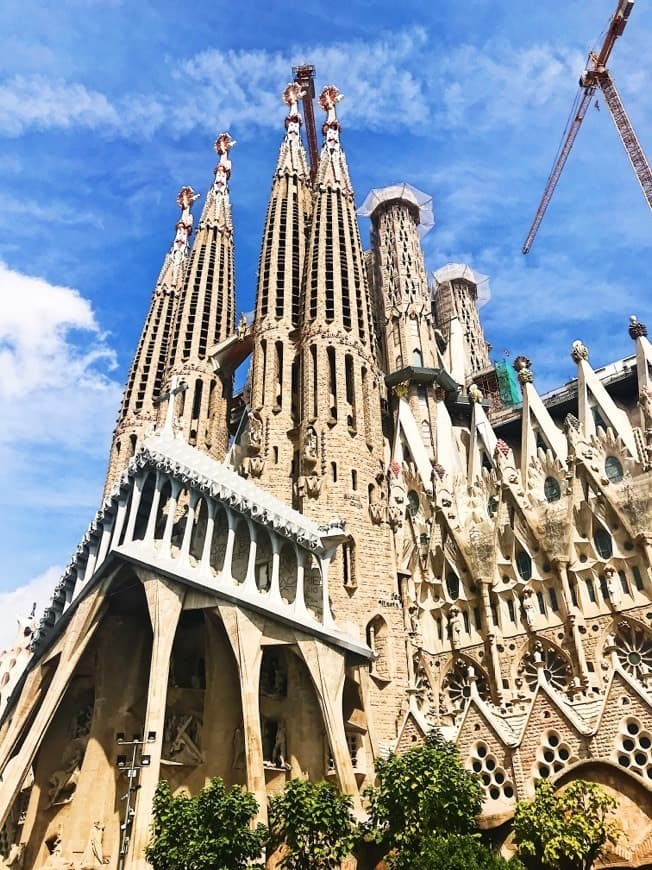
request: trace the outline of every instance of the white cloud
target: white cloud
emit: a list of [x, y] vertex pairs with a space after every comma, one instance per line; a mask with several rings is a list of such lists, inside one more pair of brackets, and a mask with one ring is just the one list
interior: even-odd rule
[[19, 136], [28, 128], [44, 129], [83, 126], [94, 128], [108, 125], [115, 128], [119, 123], [119, 114], [104, 94], [88, 89], [81, 83], [54, 82], [42, 76], [30, 76], [18, 75], [0, 85], [0, 132], [6, 135]]
[[115, 355], [100, 330], [90, 303], [74, 289], [53, 285], [40, 278], [28, 276], [12, 270], [0, 260], [0, 288], [4, 302], [0, 310], [0, 399], [3, 405], [3, 421], [0, 430], [0, 443], [18, 449], [25, 444], [55, 443], [73, 450], [95, 449], [98, 436], [104, 440], [108, 422], [118, 409], [121, 387], [107, 374], [116, 367]]
[[49, 568], [20, 587], [11, 591], [0, 592], [0, 651], [8, 649], [14, 641], [18, 625], [18, 618], [25, 618], [30, 615], [33, 605], [36, 604], [36, 614], [38, 618], [42, 615], [44, 608], [48, 605], [55, 587], [62, 574], [62, 568], [54, 566]]

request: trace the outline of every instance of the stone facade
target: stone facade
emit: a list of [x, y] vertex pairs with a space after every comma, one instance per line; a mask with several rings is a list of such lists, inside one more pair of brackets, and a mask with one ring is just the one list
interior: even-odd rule
[[[11, 867], [143, 867], [156, 781], [195, 791], [216, 774], [257, 794], [264, 820], [267, 797], [295, 775], [330, 779], [351, 795], [359, 815], [375, 758], [389, 750], [406, 751], [436, 726], [458, 743], [463, 760], [485, 783], [482, 826], [501, 827], [542, 776], [562, 785], [575, 775], [593, 779], [617, 795], [625, 835], [605, 866], [641, 866], [652, 859], [652, 570], [652, 351], [644, 324], [630, 319], [634, 356], [596, 373], [580, 340], [571, 348], [578, 379], [543, 399], [536, 391], [531, 361], [522, 355], [513, 362], [523, 395], [519, 409], [489, 403], [478, 386], [494, 376], [476, 305], [481, 279], [467, 267], [450, 263], [428, 284], [420, 239], [433, 223], [428, 197], [405, 184], [373, 191], [360, 212], [371, 218], [371, 251], [363, 253], [336, 107], [342, 96], [333, 85], [321, 91], [324, 143], [311, 184], [297, 109], [301, 89], [292, 83], [283, 94], [288, 111], [264, 228], [254, 322], [235, 324], [229, 135], [217, 138], [220, 160], [190, 249], [192, 189], [182, 188], [177, 236], [163, 266], [126, 388], [113, 444], [105, 498], [30, 638], [2, 659], [0, 746], [0, 849]], [[232, 397], [233, 369], [252, 353], [251, 375], [244, 396]]]

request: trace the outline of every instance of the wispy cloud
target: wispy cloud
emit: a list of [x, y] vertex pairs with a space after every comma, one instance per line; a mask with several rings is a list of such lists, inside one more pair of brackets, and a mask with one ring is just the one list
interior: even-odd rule
[[11, 591], [0, 592], [0, 651], [10, 648], [14, 640], [18, 627], [18, 617], [25, 618], [30, 615], [33, 605], [36, 604], [36, 616], [42, 614], [52, 595], [54, 588], [62, 573], [62, 569], [56, 566], [52, 566], [23, 585]]
[[29, 129], [70, 128], [74, 126], [81, 126], [93, 128], [104, 127], [116, 128], [119, 124], [119, 114], [108, 98], [99, 92], [87, 89], [83, 84], [63, 81], [53, 82], [41, 76], [17, 75], [0, 84], [0, 130], [4, 135], [17, 136]]

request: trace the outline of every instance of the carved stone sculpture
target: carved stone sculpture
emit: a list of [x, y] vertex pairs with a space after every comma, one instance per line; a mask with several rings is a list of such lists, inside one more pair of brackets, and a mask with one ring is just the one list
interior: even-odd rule
[[604, 569], [605, 583], [611, 607], [618, 608], [622, 601], [622, 588], [614, 566], [608, 565]]
[[63, 856], [62, 851], [62, 847], [61, 834], [58, 834], [54, 843], [51, 853], [43, 866], [44, 870], [74, 870], [74, 864]]
[[102, 843], [103, 839], [104, 825], [99, 821], [95, 821], [92, 826], [87, 845], [80, 862], [78, 870], [95, 870], [109, 863], [110, 859], [104, 856]]
[[533, 628], [536, 620], [536, 607], [534, 601], [534, 592], [530, 589], [525, 589], [522, 600], [522, 605], [525, 622], [529, 628]]
[[76, 739], [69, 744], [63, 755], [62, 768], [54, 771], [49, 778], [49, 807], [67, 803], [72, 800], [77, 786], [85, 749], [85, 741]]
[[19, 870], [23, 867], [25, 847], [25, 843], [14, 844], [11, 845], [8, 856], [2, 859], [2, 867], [8, 868], [12, 868], [12, 870]]
[[244, 738], [242, 728], [238, 726], [234, 731], [232, 741], [232, 768], [235, 770], [243, 769], [245, 765], [245, 751]]
[[163, 747], [163, 757], [166, 761], [183, 765], [199, 765], [203, 760], [200, 747], [201, 741], [201, 721], [192, 714], [173, 714], [168, 716], [165, 727]]

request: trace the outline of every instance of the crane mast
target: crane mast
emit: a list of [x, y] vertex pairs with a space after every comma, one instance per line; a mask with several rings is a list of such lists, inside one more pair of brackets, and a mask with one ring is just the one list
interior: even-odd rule
[[315, 96], [315, 89], [314, 80], [316, 72], [314, 65], [304, 64], [292, 68], [295, 80], [302, 88], [304, 92], [302, 102], [309, 156], [311, 181], [314, 183], [318, 167], [319, 159], [316, 126], [313, 101]]
[[542, 198], [522, 249], [523, 255], [528, 253], [546, 211], [594, 94], [598, 87], [603, 95], [638, 180], [648, 203], [652, 209], [652, 172], [606, 66], [608, 60], [617, 38], [622, 34], [636, 0], [619, 0], [618, 4], [599, 52], [590, 52], [586, 69], [580, 79], [580, 87], [567, 129], [546, 184]]

